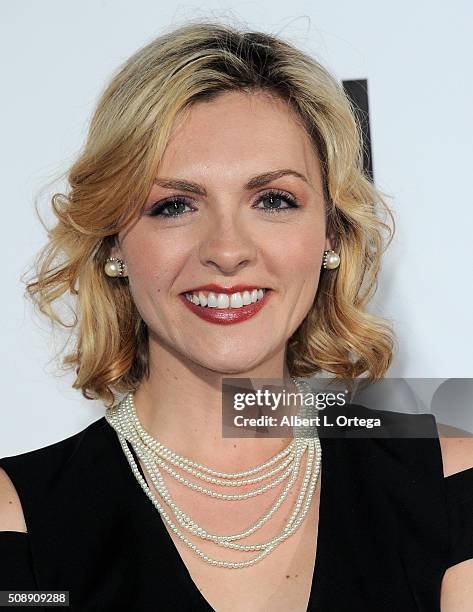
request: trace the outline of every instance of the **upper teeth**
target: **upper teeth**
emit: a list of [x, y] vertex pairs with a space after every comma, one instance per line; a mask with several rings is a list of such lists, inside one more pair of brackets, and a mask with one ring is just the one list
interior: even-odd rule
[[230, 294], [209, 292], [207, 296], [203, 291], [187, 293], [186, 292], [185, 297], [196, 305], [218, 308], [238, 308], [255, 302], [262, 299], [266, 291], [265, 289], [254, 289], [251, 291], [244, 290], [242, 293], [238, 292]]

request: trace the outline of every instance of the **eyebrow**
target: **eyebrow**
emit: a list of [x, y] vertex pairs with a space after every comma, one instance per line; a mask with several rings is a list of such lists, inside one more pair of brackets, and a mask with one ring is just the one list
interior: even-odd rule
[[[291, 175], [296, 177], [302, 180], [309, 185], [310, 184], [307, 178], [298, 171], [290, 169], [282, 169], [278, 170], [267, 172], [254, 176], [246, 183], [245, 188], [247, 190], [255, 189], [266, 185], [272, 181], [284, 176]], [[157, 178], [154, 179], [154, 184], [167, 189], [173, 189], [191, 192], [203, 196], [207, 196], [207, 192], [203, 186], [197, 183], [178, 179]]]

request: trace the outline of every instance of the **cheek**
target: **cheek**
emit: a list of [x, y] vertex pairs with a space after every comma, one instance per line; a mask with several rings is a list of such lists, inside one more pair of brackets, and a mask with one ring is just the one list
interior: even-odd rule
[[325, 240], [323, 232], [317, 231], [310, 227], [305, 227], [301, 225], [296, 228], [292, 228], [290, 232], [286, 234], [283, 240], [278, 240], [276, 245], [273, 241], [272, 248], [273, 256], [279, 263], [279, 269], [296, 282], [306, 279], [309, 280], [316, 277], [322, 263], [323, 251]]
[[176, 247], [175, 241], [168, 245], [169, 240], [160, 236], [159, 238], [151, 233], [138, 232], [130, 236], [124, 248], [129, 275], [129, 284], [137, 305], [145, 298], [151, 296], [153, 300], [168, 291], [182, 264], [183, 250]]

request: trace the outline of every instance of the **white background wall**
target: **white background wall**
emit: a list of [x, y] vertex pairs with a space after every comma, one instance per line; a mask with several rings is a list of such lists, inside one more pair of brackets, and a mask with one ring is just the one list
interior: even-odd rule
[[34, 199], [38, 196], [41, 210], [47, 210], [48, 195], [59, 187], [40, 192], [45, 185], [67, 169], [84, 140], [88, 121], [99, 92], [122, 61], [166, 28], [180, 25], [188, 19], [209, 18], [233, 22], [284, 36], [319, 59], [340, 79], [368, 78], [369, 86], [372, 142], [376, 183], [389, 196], [396, 215], [397, 235], [384, 262], [374, 309], [393, 320], [398, 334], [398, 351], [388, 376], [445, 378], [473, 377], [472, 324], [473, 203], [471, 181], [473, 173], [472, 128], [473, 88], [471, 74], [473, 4], [468, 0], [378, 2], [374, 0], [290, 1], [267, 0], [218, 2], [211, 1], [189, 2], [138, 0], [68, 0], [2, 2], [0, 30], [1, 75], [2, 261], [2, 400], [0, 410], [0, 456], [31, 450], [71, 435], [102, 416], [105, 408], [98, 402], [87, 401], [71, 387], [72, 375], [54, 375], [53, 346], [48, 325], [35, 317], [23, 296], [24, 287], [19, 280], [46, 238], [34, 210]]

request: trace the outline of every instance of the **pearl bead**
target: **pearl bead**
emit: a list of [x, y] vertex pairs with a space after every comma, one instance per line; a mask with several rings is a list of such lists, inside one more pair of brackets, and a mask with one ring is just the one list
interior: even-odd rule
[[117, 261], [108, 261], [105, 265], [105, 271], [108, 276], [113, 277], [118, 277], [120, 274], [120, 267]]
[[[267, 461], [249, 470], [232, 473], [217, 471], [174, 453], [149, 435], [142, 427], [134, 408], [133, 394], [129, 393], [118, 406], [107, 409], [106, 419], [115, 430], [133, 473], [143, 490], [169, 527], [189, 548], [209, 564], [231, 568], [246, 567], [257, 563], [300, 527], [309, 509], [320, 471], [321, 457], [321, 448], [317, 433], [311, 438], [296, 438], [282, 451]], [[160, 471], [160, 466], [179, 482], [192, 489], [218, 499], [245, 500], [268, 490], [288, 478], [287, 482], [270, 509], [257, 520], [254, 525], [239, 533], [226, 535], [209, 533], [192, 520], [172, 499]], [[141, 474], [128, 444], [133, 447], [138, 457], [142, 461], [159, 496], [171, 509], [178, 524], [197, 537], [214, 542], [218, 546], [246, 551], [262, 551], [247, 561], [235, 562], [212, 559], [203, 553], [194, 543], [189, 540], [174, 522], [154, 494]], [[307, 451], [307, 459], [301, 487], [291, 515], [279, 534], [265, 542], [254, 544], [240, 544], [234, 541], [252, 534], [268, 521], [283, 502], [298, 477], [302, 458]], [[224, 494], [208, 489], [188, 480], [173, 469], [172, 465], [176, 466], [197, 478], [213, 484], [236, 486], [251, 484], [272, 478], [270, 482], [243, 494]], [[304, 385], [299, 381], [292, 379], [299, 391], [304, 393]], [[251, 478], [244, 477], [257, 475]]]
[[340, 262], [340, 258], [338, 254], [333, 251], [329, 251], [324, 258], [324, 267], [327, 269], [334, 269], [338, 267]]

